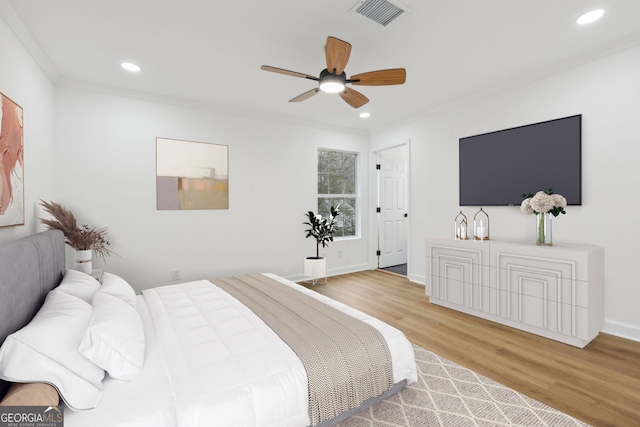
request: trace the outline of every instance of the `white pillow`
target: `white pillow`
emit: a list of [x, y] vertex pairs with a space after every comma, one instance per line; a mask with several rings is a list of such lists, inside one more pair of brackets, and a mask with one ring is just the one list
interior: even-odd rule
[[27, 326], [7, 337], [0, 350], [0, 378], [13, 382], [46, 382], [55, 386], [71, 410], [88, 410], [96, 407], [102, 395], [102, 380], [104, 376], [104, 370], [88, 360], [79, 353], [78, 348], [92, 315], [92, 306], [79, 298], [54, 289], [48, 294], [42, 307]]
[[124, 301], [135, 308], [136, 306], [136, 295], [133, 289], [125, 280], [118, 276], [104, 271], [102, 285], [99, 292], [110, 294]]
[[100, 288], [100, 283], [88, 274], [75, 270], [67, 269], [61, 282], [56, 289], [60, 291], [79, 298], [91, 304], [91, 302], [95, 294]]
[[95, 296], [93, 302], [93, 315], [89, 326], [80, 344], [79, 351], [91, 361], [108, 372], [112, 378], [129, 381], [136, 377], [142, 369], [144, 360], [145, 344], [142, 322], [135, 308], [115, 296], [99, 291]]

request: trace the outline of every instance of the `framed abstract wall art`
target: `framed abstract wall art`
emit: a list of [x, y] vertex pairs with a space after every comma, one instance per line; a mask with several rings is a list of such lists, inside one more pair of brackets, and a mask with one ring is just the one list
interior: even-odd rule
[[214, 144], [163, 138], [156, 138], [156, 176], [157, 210], [229, 209], [229, 175], [228, 171], [229, 155], [229, 150], [227, 145]]
[[23, 130], [23, 110], [20, 106], [0, 92], [1, 111], [0, 127], [0, 227], [24, 225], [24, 153]]

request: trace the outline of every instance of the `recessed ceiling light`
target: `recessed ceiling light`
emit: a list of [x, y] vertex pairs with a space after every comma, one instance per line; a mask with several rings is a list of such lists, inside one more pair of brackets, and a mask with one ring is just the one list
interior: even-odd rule
[[370, 113], [368, 112], [363, 112], [358, 115], [362, 118], [368, 118], [370, 117]]
[[596, 9], [586, 13], [580, 16], [576, 21], [578, 24], [583, 25], [594, 22], [595, 21], [601, 18], [604, 14], [604, 10], [600, 9]]
[[121, 63], [122, 68], [123, 68], [128, 71], [133, 72], [137, 72], [141, 71], [141, 67], [135, 64], [127, 62], [122, 62], [124, 63]]

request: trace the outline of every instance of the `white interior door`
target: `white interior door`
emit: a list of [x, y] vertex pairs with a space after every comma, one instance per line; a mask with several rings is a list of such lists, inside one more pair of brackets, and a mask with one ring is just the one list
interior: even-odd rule
[[379, 254], [379, 268], [383, 268], [407, 263], [407, 237], [408, 215], [407, 195], [408, 191], [408, 173], [407, 169], [408, 164], [407, 145], [378, 152], [378, 163], [380, 167], [378, 174], [379, 219], [378, 224]]

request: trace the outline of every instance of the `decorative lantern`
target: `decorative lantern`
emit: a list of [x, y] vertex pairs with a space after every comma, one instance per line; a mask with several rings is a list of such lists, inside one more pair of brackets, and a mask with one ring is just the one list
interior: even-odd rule
[[481, 208], [474, 216], [474, 240], [489, 240], [489, 217], [487, 213]]
[[468, 221], [466, 216], [461, 211], [455, 218], [455, 238], [462, 240], [468, 240]]

